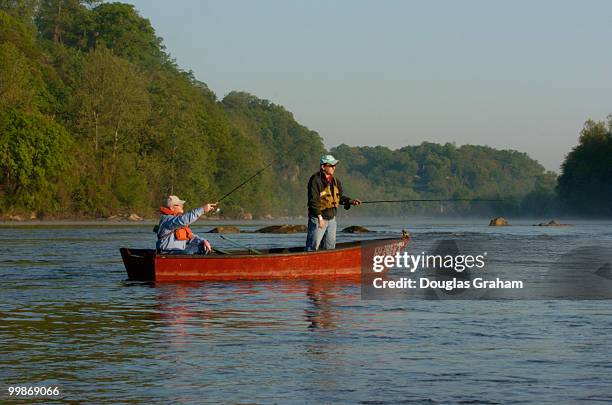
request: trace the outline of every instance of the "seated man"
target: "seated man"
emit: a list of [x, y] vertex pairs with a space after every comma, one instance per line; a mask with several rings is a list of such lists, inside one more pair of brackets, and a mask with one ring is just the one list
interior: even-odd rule
[[203, 239], [198, 236], [193, 234], [188, 225], [196, 221], [202, 214], [207, 213], [216, 208], [216, 204], [208, 203], [201, 207], [196, 208], [184, 214], [183, 208], [185, 201], [179, 199], [177, 196], [172, 195], [167, 198], [166, 206], [160, 208], [161, 216], [157, 229], [157, 235], [158, 239], [156, 245], [157, 251], [161, 253], [184, 254], [206, 254], [210, 252], [212, 248], [208, 240]]

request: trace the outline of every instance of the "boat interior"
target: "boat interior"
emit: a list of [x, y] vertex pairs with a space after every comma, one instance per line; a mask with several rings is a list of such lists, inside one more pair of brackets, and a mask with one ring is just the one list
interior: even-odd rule
[[[202, 257], [221, 256], [252, 255], [254, 256], [270, 254], [289, 254], [306, 253], [304, 250], [304, 246], [300, 246], [296, 247], [282, 247], [266, 249], [245, 249], [229, 250], [217, 248], [213, 248], [213, 253], [207, 255], [162, 253], [162, 256], [192, 257], [197, 256]], [[126, 250], [126, 253], [130, 256], [138, 256], [143, 257], [146, 255], [150, 255], [155, 253], [155, 249], [143, 249], [121, 248]], [[335, 250], [351, 248], [356, 247], [361, 245], [363, 241], [354, 241], [350, 242], [337, 243]]]

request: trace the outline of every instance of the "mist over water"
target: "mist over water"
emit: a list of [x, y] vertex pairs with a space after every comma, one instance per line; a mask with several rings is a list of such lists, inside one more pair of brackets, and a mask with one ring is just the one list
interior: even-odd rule
[[[581, 400], [607, 402], [612, 401], [609, 377], [612, 370], [612, 311], [609, 301], [488, 301], [362, 300], [359, 283], [298, 281], [292, 282], [173, 283], [155, 284], [128, 282], [117, 248], [124, 246], [140, 248], [153, 246], [155, 237], [149, 226], [0, 227], [0, 398], [6, 402], [8, 385], [59, 386], [62, 402], [83, 400], [98, 403], [220, 403], [252, 402], [305, 403], [347, 402], [352, 403], [573, 403]], [[339, 234], [339, 241], [392, 236], [405, 229], [413, 233], [408, 252], [419, 252], [441, 239], [460, 238], [489, 241], [500, 247], [522, 243], [523, 251], [506, 251], [503, 259], [526, 271], [538, 271], [551, 260], [579, 246], [612, 241], [610, 222], [575, 221], [571, 227], [552, 228], [532, 227], [533, 221], [510, 221], [514, 226], [499, 228], [486, 226], [488, 221], [464, 219], [434, 221], [405, 218], [352, 220], [342, 219], [339, 228], [358, 223], [378, 232], [364, 235]], [[303, 245], [306, 235], [237, 234], [229, 238], [255, 248]], [[209, 230], [213, 225], [201, 221], [193, 227], [196, 234]], [[212, 243], [222, 247], [224, 241], [210, 233]], [[253, 230], [259, 227], [250, 223], [241, 228]]]

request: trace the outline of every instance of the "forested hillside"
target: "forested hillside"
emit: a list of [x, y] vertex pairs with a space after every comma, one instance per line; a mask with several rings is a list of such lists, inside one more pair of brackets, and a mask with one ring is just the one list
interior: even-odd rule
[[330, 151], [345, 163], [339, 167], [339, 174], [344, 173], [346, 188], [356, 195], [363, 195], [370, 199], [431, 199], [435, 198], [454, 199], [503, 199], [503, 202], [483, 203], [456, 202], [439, 205], [428, 203], [384, 204], [368, 207], [371, 213], [423, 213], [439, 211], [448, 213], [478, 215], [502, 213], [516, 215], [524, 214], [543, 215], [556, 209], [556, 199], [553, 191], [556, 181], [556, 174], [545, 171], [543, 167], [524, 153], [510, 150], [498, 150], [484, 146], [466, 145], [459, 147], [448, 143], [444, 145], [426, 142], [418, 146], [408, 146], [395, 150], [380, 146], [374, 147], [351, 147], [343, 144]]
[[152, 214], [167, 193], [175, 193], [193, 203], [217, 198], [269, 161], [282, 156], [275, 170], [282, 166], [280, 173], [265, 172], [224, 204], [226, 216], [249, 212], [254, 214], [295, 215], [303, 208], [296, 205], [301, 183], [316, 166], [307, 156], [319, 156], [324, 146], [319, 135], [298, 124], [290, 113], [281, 107], [247, 94], [233, 93], [221, 101], [191, 73], [180, 70], [167, 53], [149, 22], [127, 4], [55, 0], [36, 2], [2, 1], [0, 15], [0, 102], [1, 208], [4, 212], [35, 211], [40, 215], [101, 216], [129, 212]]
[[[193, 203], [215, 200], [270, 161], [275, 164], [223, 203], [223, 215], [236, 218], [250, 214], [256, 217], [305, 215], [307, 178], [318, 169], [318, 158], [325, 150], [320, 134], [295, 121], [293, 114], [281, 106], [240, 91], [232, 92], [221, 100], [192, 72], [179, 69], [148, 20], [138, 14], [132, 5], [73, 0], [0, 0], [0, 215], [15, 213], [45, 217], [103, 217], [134, 212], [147, 216], [154, 215], [164, 196], [172, 192]], [[445, 212], [471, 214], [505, 211], [526, 214], [542, 214], [555, 208], [555, 176], [525, 154], [481, 146], [425, 143], [394, 150], [383, 147], [355, 147], [341, 145], [329, 151], [342, 161], [337, 171], [350, 195], [362, 199], [385, 198], [502, 198], [507, 201], [494, 207], [468, 203], [452, 204]], [[406, 204], [356, 208], [362, 214], [433, 213], [440, 209], [434, 204]]]

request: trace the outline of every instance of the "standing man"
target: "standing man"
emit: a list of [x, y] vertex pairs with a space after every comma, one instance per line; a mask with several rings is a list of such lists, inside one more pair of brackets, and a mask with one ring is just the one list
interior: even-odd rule
[[191, 230], [188, 225], [194, 222], [202, 215], [216, 209], [216, 204], [211, 203], [207, 203], [186, 213], [185, 214], [183, 209], [185, 201], [180, 199], [174, 195], [170, 195], [167, 200], [166, 205], [160, 208], [161, 216], [157, 229], [157, 235], [158, 239], [156, 245], [157, 251], [161, 253], [184, 254], [206, 254], [210, 252], [212, 248], [208, 240], [202, 238], [194, 234]]
[[335, 168], [338, 162], [332, 155], [323, 155], [320, 160], [320, 171], [312, 175], [309, 180], [308, 187], [308, 229], [305, 251], [313, 251], [321, 249], [334, 249], [336, 242], [336, 215], [338, 206], [343, 205], [358, 205], [362, 202], [359, 200], [353, 200], [344, 195], [340, 181], [334, 177]]

